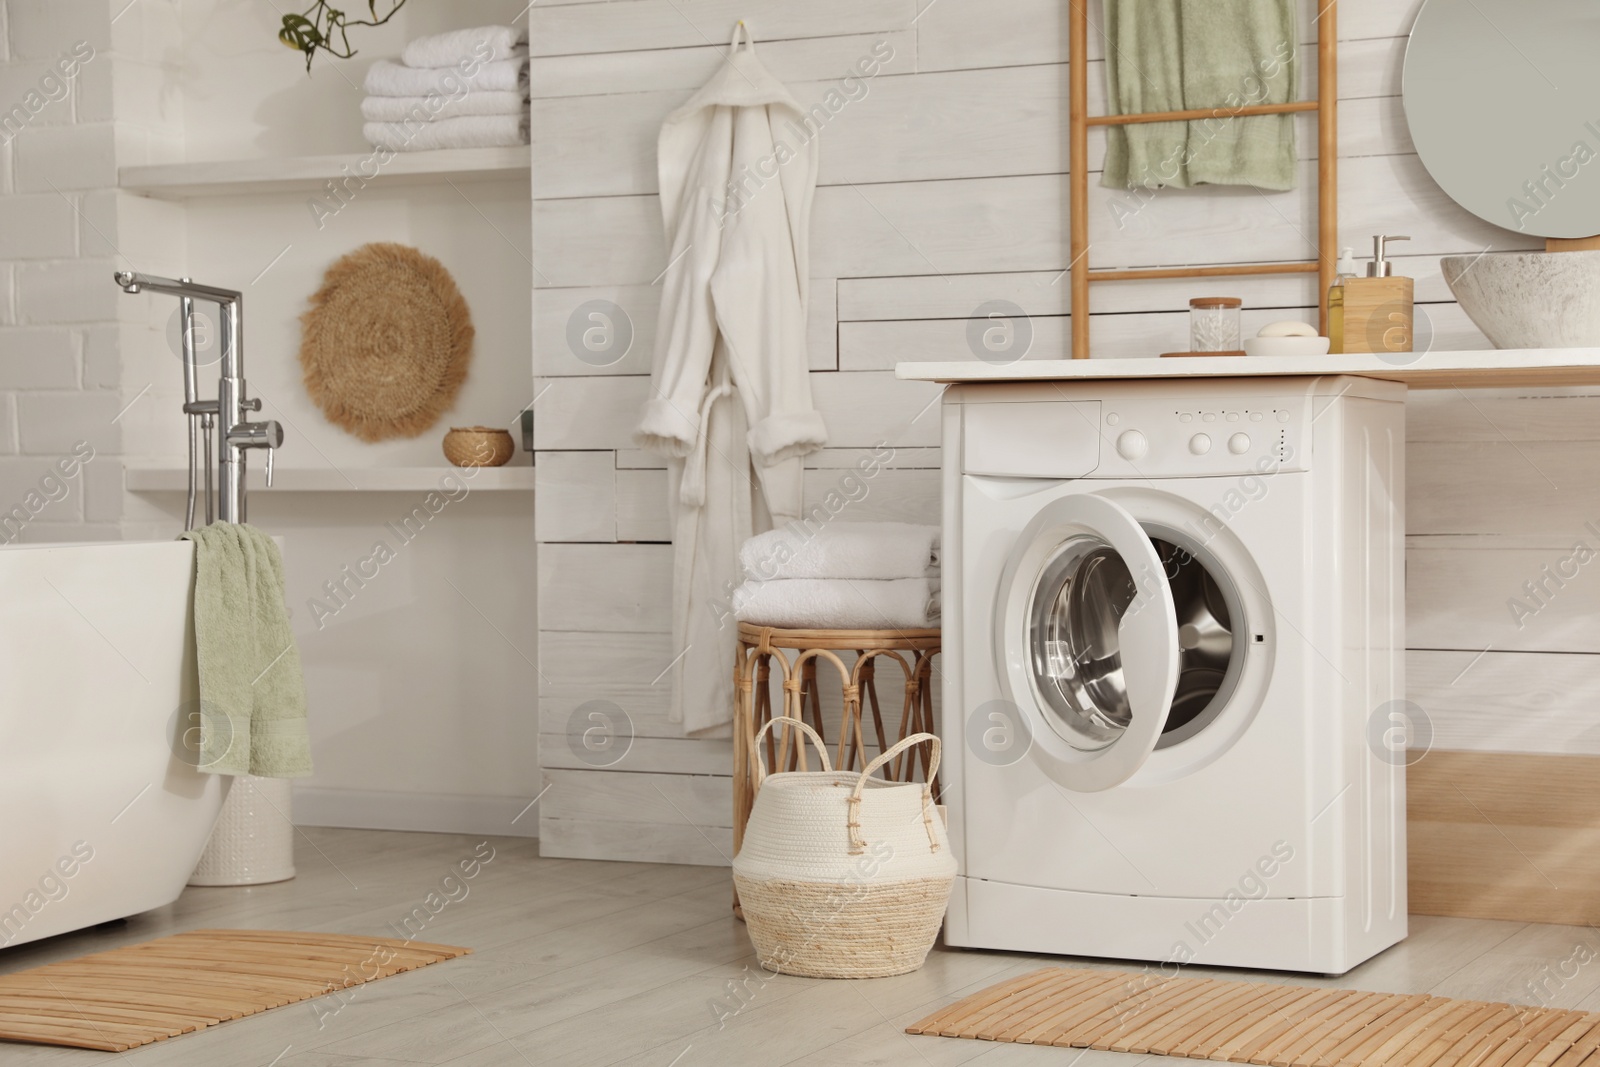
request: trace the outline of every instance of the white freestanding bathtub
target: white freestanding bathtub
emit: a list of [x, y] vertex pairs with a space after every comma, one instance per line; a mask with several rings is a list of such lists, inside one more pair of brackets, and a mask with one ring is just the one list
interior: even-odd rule
[[0, 947], [11, 946], [160, 907], [178, 898], [204, 846], [232, 779], [196, 770], [198, 707], [191, 609], [194, 545], [175, 542], [0, 547]]

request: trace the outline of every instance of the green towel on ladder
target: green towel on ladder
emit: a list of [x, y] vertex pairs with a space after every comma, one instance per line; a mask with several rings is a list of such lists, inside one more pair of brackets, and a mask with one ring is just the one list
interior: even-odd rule
[[1281, 192], [1295, 187], [1296, 158], [1293, 115], [1234, 117], [1227, 110], [1255, 104], [1280, 104], [1294, 101], [1298, 95], [1297, 38], [1294, 0], [1104, 0], [1107, 94], [1110, 114], [1125, 114], [1208, 108], [1222, 108], [1223, 115], [1212, 119], [1108, 127], [1102, 185], [1111, 188], [1189, 187], [1200, 184], [1244, 185]]
[[313, 770], [306, 724], [306, 699], [300, 660], [286, 612], [282, 562], [276, 544], [260, 530], [245, 524], [215, 523], [181, 535], [195, 544], [194, 620], [202, 713], [199, 769], [212, 773], [287, 778], [308, 776]]

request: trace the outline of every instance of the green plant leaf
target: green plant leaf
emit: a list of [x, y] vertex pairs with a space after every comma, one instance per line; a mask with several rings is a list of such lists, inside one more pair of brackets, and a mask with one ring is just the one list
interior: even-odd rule
[[389, 21], [405, 4], [407, 0], [391, 0], [391, 7], [381, 18], [376, 11], [379, 0], [367, 0], [371, 21], [349, 21], [344, 11], [330, 6], [326, 0], [319, 1], [302, 14], [283, 15], [278, 37], [284, 45], [305, 53], [308, 74], [316, 53], [320, 50], [339, 58], [352, 58], [357, 52], [350, 46], [348, 34], [351, 26], [379, 26]]

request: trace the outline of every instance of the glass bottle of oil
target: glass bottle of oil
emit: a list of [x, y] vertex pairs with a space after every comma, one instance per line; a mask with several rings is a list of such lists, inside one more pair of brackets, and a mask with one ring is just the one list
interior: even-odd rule
[[1327, 295], [1329, 350], [1332, 354], [1344, 353], [1344, 288], [1346, 280], [1356, 276], [1356, 266], [1353, 254], [1353, 248], [1347, 247], [1342, 249], [1341, 256], [1337, 263], [1337, 276]]

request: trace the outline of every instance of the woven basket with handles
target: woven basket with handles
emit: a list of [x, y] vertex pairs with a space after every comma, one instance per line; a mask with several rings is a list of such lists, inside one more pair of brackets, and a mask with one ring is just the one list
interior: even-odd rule
[[[939, 766], [940, 741], [927, 732], [909, 736], [874, 759], [862, 773], [832, 771], [821, 737], [795, 718], [777, 717], [763, 727], [751, 741], [758, 793], [732, 871], [750, 936], [765, 969], [806, 977], [860, 978], [902, 974], [919, 969], [938, 935], [957, 868], [941, 818], [926, 783], [894, 783], [871, 775], [905, 749], [924, 743], [932, 746], [930, 781]], [[765, 774], [760, 741], [778, 723], [797, 728], [809, 736], [819, 753], [823, 770]]]

